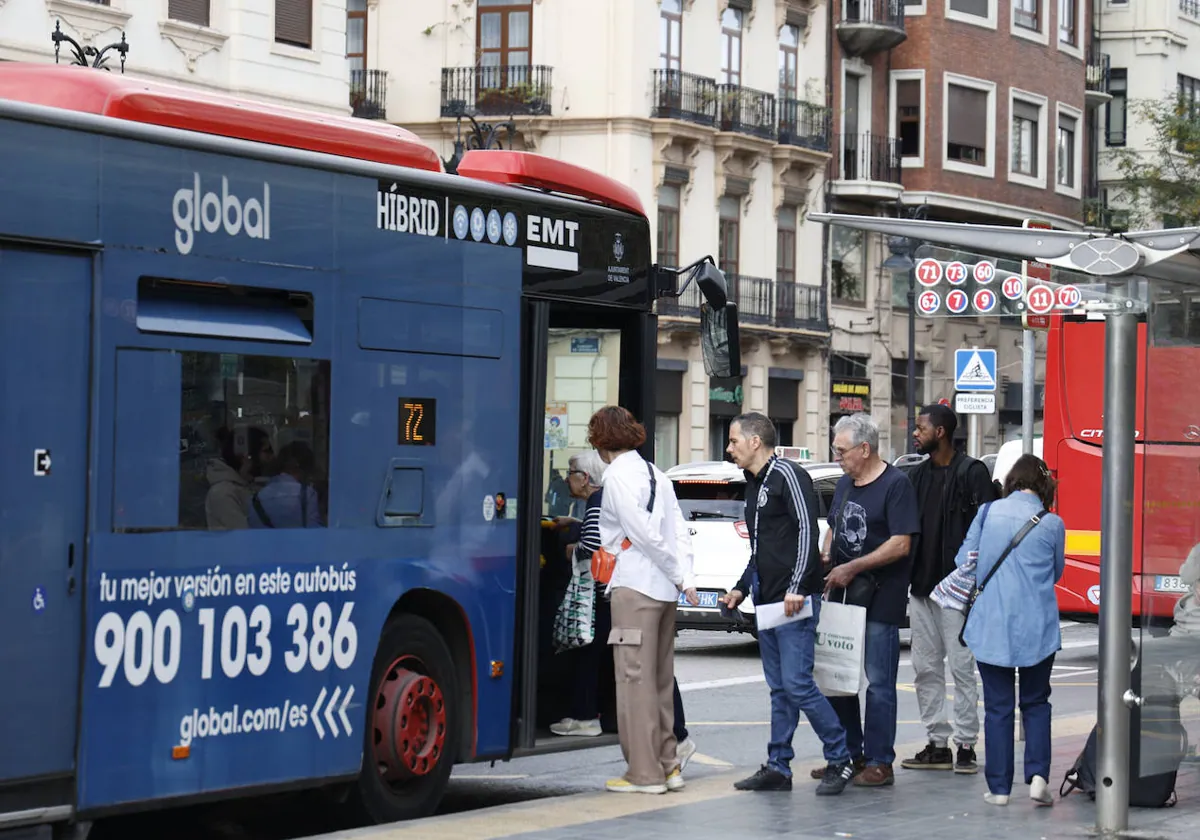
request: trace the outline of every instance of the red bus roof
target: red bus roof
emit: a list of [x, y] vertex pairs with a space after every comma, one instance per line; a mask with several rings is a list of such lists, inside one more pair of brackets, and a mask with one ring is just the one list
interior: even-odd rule
[[533, 187], [577, 196], [599, 202], [607, 206], [645, 216], [643, 205], [637, 193], [631, 188], [616, 180], [579, 166], [539, 155], [516, 151], [475, 150], [466, 152], [457, 168], [458, 175], [496, 183]]
[[438, 155], [411, 132], [385, 122], [322, 114], [125, 76], [72, 65], [51, 65], [0, 62], [0, 98], [132, 121], [435, 172], [444, 171]]
[[[142, 123], [435, 172], [445, 171], [439, 156], [412, 132], [385, 122], [323, 114], [120, 75], [73, 65], [52, 65], [0, 62], [0, 98]], [[511, 151], [469, 151], [458, 167], [458, 175], [499, 184], [526, 186], [577, 196], [645, 217], [638, 193], [620, 182], [578, 166], [531, 153]]]

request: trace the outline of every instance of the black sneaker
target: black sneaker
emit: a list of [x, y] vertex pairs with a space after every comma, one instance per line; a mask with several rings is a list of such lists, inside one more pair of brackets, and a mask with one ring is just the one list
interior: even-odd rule
[[954, 755], [948, 746], [938, 747], [931, 742], [928, 746], [911, 759], [906, 759], [901, 762], [901, 766], [906, 769], [923, 770], [950, 770], [955, 768]]
[[841, 794], [855, 774], [855, 769], [853, 763], [847, 762], [839, 765], [828, 764], [822, 780], [816, 791], [817, 796], [829, 796]]
[[792, 778], [784, 775], [771, 767], [763, 765], [755, 774], [734, 784], [735, 789], [745, 791], [790, 791], [792, 787]]
[[[824, 766], [818, 767], [811, 769], [810, 775], [813, 780], [819, 781], [823, 780], [825, 772], [828, 768], [828, 765]], [[859, 756], [853, 759], [853, 766], [855, 774], [862, 772], [866, 767], [866, 760], [864, 756]]]
[[976, 752], [972, 746], [959, 745], [957, 751], [957, 755], [954, 767], [954, 772], [960, 774], [976, 774], [978, 769]]

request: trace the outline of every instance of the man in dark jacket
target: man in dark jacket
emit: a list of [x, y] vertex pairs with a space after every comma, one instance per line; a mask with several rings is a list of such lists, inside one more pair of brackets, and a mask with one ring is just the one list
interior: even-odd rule
[[818, 506], [811, 478], [803, 468], [774, 454], [776, 438], [773, 423], [761, 413], [747, 413], [731, 421], [728, 451], [737, 465], [747, 471], [746, 526], [750, 533], [751, 559], [736, 587], [721, 599], [726, 609], [734, 610], [750, 591], [757, 609], [782, 602], [784, 614], [792, 620], [758, 632], [759, 647], [771, 700], [771, 723], [767, 765], [734, 786], [741, 790], [772, 791], [792, 790], [792, 742], [801, 710], [822, 742], [827, 763], [816, 795], [840, 794], [854, 774], [844, 729], [830, 703], [817, 689], [813, 676], [816, 631], [824, 582], [818, 546]]
[[[978, 695], [975, 662], [969, 650], [958, 641], [964, 613], [940, 607], [929, 597], [937, 584], [955, 569], [955, 558], [980, 507], [997, 498], [988, 468], [982, 462], [954, 451], [953, 437], [957, 424], [956, 416], [948, 407], [938, 404], [921, 409], [913, 436], [918, 451], [929, 456], [909, 474], [917, 494], [922, 528], [915, 542], [910, 593], [911, 653], [919, 711], [929, 737], [929, 746], [900, 764], [907, 769], [946, 770], [969, 774], [977, 773], [975, 746], [979, 732]], [[945, 711], [947, 658], [955, 686], [954, 721], [952, 727]], [[955, 755], [948, 746], [952, 735], [958, 747]]]

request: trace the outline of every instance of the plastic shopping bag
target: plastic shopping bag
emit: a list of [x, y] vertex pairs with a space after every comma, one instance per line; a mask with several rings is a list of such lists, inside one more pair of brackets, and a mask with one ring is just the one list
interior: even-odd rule
[[591, 644], [594, 638], [595, 610], [595, 582], [590, 573], [587, 563], [583, 564], [576, 562], [564, 596], [556, 612], [553, 630], [553, 640], [557, 653]]
[[829, 601], [822, 603], [815, 640], [814, 679], [820, 691], [827, 697], [857, 695], [864, 686], [864, 669], [866, 608], [858, 606]]

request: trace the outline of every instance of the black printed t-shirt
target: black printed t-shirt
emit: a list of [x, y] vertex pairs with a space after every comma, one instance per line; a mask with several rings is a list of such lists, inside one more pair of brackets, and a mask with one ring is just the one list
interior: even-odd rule
[[[880, 476], [866, 486], [855, 486], [850, 475], [844, 475], [837, 485], [828, 521], [833, 534], [831, 557], [834, 565], [840, 565], [872, 553], [894, 535], [917, 535], [921, 530], [916, 494], [913, 485], [901, 471], [887, 464]], [[878, 588], [867, 611], [868, 621], [900, 625], [905, 618], [912, 561], [911, 554], [884, 566], [870, 570], [878, 582]]]

